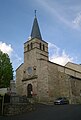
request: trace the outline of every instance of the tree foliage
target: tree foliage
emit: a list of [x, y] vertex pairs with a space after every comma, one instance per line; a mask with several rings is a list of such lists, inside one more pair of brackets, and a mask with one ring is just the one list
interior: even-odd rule
[[12, 62], [11, 64], [10, 59], [8, 55], [9, 54], [3, 53], [1, 50], [0, 52], [0, 88], [5, 87], [9, 87], [10, 83], [10, 80], [14, 79], [13, 78], [13, 73]]

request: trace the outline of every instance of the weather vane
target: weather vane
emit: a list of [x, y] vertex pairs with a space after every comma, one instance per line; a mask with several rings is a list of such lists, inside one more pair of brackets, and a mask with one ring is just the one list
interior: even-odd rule
[[37, 10], [33, 11], [35, 12], [35, 16], [36, 18], [36, 14]]

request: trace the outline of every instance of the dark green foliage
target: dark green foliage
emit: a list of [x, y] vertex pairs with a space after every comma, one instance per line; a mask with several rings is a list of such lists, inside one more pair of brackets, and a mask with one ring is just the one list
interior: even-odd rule
[[0, 88], [5, 87], [3, 88], [8, 87], [9, 87], [10, 83], [10, 80], [14, 79], [13, 78], [13, 73], [12, 62], [11, 64], [10, 59], [8, 55], [9, 54], [4, 53], [0, 51]]

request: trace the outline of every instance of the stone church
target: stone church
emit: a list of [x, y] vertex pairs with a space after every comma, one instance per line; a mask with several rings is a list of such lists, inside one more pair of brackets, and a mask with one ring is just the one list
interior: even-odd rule
[[35, 16], [31, 32], [31, 36], [24, 44], [24, 63], [21, 64], [16, 70], [16, 84], [17, 94], [20, 95], [34, 98], [39, 102], [44, 102], [48, 103], [53, 102], [56, 98], [61, 97], [65, 97], [70, 100], [68, 101], [71, 103], [81, 103], [81, 65], [76, 64], [69, 62], [64, 66], [54, 63], [50, 61], [49, 60], [48, 47], [48, 43], [42, 39], [42, 38], [39, 27], [38, 21], [36, 15]]

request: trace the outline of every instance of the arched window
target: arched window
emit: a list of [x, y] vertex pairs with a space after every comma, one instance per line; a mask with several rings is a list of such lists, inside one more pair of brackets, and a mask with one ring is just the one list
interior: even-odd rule
[[29, 51], [29, 43], [27, 46], [27, 50]]
[[33, 44], [31, 42], [31, 50], [33, 48]]
[[43, 43], [43, 49], [45, 52], [45, 45]]
[[41, 42], [40, 44], [40, 51], [41, 49]]

